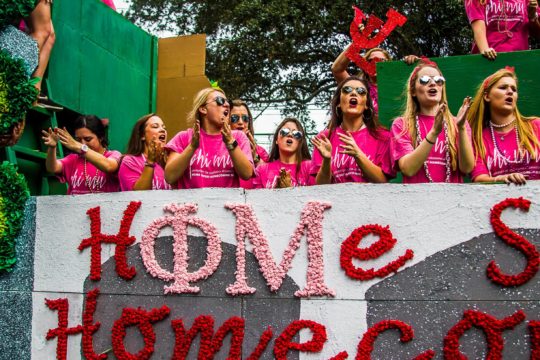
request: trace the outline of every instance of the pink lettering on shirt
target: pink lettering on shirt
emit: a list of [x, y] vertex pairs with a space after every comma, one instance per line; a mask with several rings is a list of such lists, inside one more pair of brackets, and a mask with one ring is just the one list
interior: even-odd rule
[[[85, 170], [85, 158], [76, 154], [71, 154], [59, 160], [62, 164], [62, 173], [58, 177], [60, 182], [69, 184], [67, 194], [77, 195], [82, 194], [116, 192], [120, 190], [117, 173], [112, 174], [108, 174], [98, 169], [88, 161], [86, 161], [86, 173]], [[107, 158], [111, 158], [120, 161], [121, 153], [117, 151], [111, 151], [107, 150], [103, 155]]]
[[275, 188], [280, 176], [281, 169], [284, 169], [290, 173], [292, 186], [294, 187], [301, 186], [308, 186], [314, 184], [311, 175], [310, 177], [311, 160], [304, 160], [300, 165], [299, 171], [297, 171], [297, 164], [287, 164], [277, 160], [263, 164], [256, 168], [256, 176], [253, 180], [253, 184], [254, 188]]
[[[434, 182], [445, 182], [446, 178], [446, 143], [444, 131], [441, 131], [426, 160], [429, 173]], [[415, 148], [412, 143], [412, 140], [408, 130], [404, 132], [403, 119], [401, 117], [394, 120], [391, 128], [392, 136], [392, 144], [391, 155], [395, 168], [398, 169], [398, 161], [404, 156], [413, 152]], [[426, 134], [431, 130], [434, 122], [434, 116], [419, 115], [419, 124], [422, 139], [425, 139]], [[424, 165], [415, 175], [410, 177], [403, 175], [403, 183], [425, 183], [430, 182], [425, 173]], [[463, 183], [462, 175], [459, 170], [454, 171], [451, 169], [450, 183]], [[471, 131], [467, 122], [466, 129], [470, 140]], [[456, 135], [456, 148], [459, 140]]]
[[[234, 169], [233, 163], [225, 144], [222, 139], [221, 134], [211, 135], [206, 133], [201, 128], [200, 135], [199, 146], [191, 158], [189, 167], [185, 171], [183, 175], [179, 180], [178, 187], [188, 189], [194, 188], [215, 187], [224, 187], [226, 188], [239, 187], [239, 178]], [[190, 143], [193, 133], [192, 128], [177, 134], [166, 146], [167, 150], [181, 153]], [[244, 133], [240, 131], [232, 130], [233, 137], [238, 141], [238, 146], [247, 157], [253, 167], [253, 161], [249, 141]]]
[[[498, 52], [504, 52], [528, 50], [529, 46], [528, 38], [529, 36], [529, 23], [527, 11], [528, 0], [487, 0], [485, 5], [481, 5], [478, 0], [464, 0], [467, 16], [470, 23], [478, 20], [486, 22], [486, 36], [488, 44]], [[477, 45], [473, 43], [472, 53], [479, 53]], [[536, 10], [540, 15], [540, 7]]]
[[[373, 163], [380, 168], [388, 178], [393, 178], [395, 175], [390, 156], [390, 133], [387, 129], [380, 128], [377, 132], [376, 138], [369, 132], [367, 128], [364, 128], [351, 134], [358, 146]], [[341, 128], [337, 128], [330, 139], [332, 146], [331, 171], [332, 173], [332, 183], [359, 182], [369, 182], [365, 177], [363, 173], [352, 156], [345, 154], [340, 154], [342, 142], [339, 138], [338, 134], [346, 134]], [[322, 157], [317, 149], [314, 149], [310, 174], [315, 178], [322, 164]], [[325, 130], [321, 133], [328, 137], [328, 130]]]
[[[122, 160], [120, 167], [118, 176], [119, 178], [121, 191], [132, 191], [135, 184], [140, 178], [145, 167], [145, 162], [146, 160], [143, 154], [138, 155], [125, 155]], [[164, 169], [156, 162], [153, 172], [152, 185], [152, 190], [169, 190], [173, 188], [166, 182], [164, 176]]]
[[[524, 149], [518, 149], [515, 128], [506, 133], [494, 132], [497, 147], [493, 142], [489, 126], [483, 130], [482, 136], [486, 152], [484, 160], [479, 156], [476, 157], [476, 164], [470, 176], [474, 179], [480, 175], [488, 175], [492, 177], [514, 173], [520, 173], [526, 176], [528, 180], [540, 180], [540, 156], [535, 157]], [[537, 139], [540, 139], [540, 119], [534, 119], [532, 125]]]

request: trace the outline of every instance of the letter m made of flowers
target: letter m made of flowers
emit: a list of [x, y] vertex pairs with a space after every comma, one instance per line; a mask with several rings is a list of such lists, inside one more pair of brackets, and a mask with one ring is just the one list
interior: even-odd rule
[[255, 292], [254, 288], [248, 286], [245, 268], [246, 261], [245, 256], [245, 242], [247, 237], [253, 246], [253, 253], [259, 263], [260, 269], [271, 291], [277, 291], [280, 287], [291, 266], [292, 261], [297, 250], [300, 246], [302, 237], [306, 234], [308, 249], [308, 265], [306, 285], [304, 289], [296, 292], [295, 296], [299, 297], [320, 296], [335, 296], [335, 292], [324, 283], [324, 271], [322, 225], [325, 210], [331, 207], [330, 203], [316, 202], [309, 202], [302, 211], [300, 221], [291, 237], [288, 245], [284, 252], [282, 259], [279, 266], [274, 260], [268, 241], [262, 231], [251, 206], [247, 204], [226, 204], [225, 207], [231, 210], [236, 215], [236, 235], [237, 245], [236, 256], [237, 266], [235, 283], [230, 285], [226, 290], [228, 294], [233, 295], [250, 294]]

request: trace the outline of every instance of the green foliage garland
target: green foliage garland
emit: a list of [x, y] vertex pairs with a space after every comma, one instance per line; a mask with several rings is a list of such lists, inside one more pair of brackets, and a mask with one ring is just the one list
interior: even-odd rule
[[12, 22], [29, 16], [39, 0], [3, 0], [0, 9], [0, 27], [11, 24]]
[[3, 109], [0, 113], [0, 134], [7, 134], [13, 125], [23, 120], [27, 111], [32, 105], [37, 96], [38, 90], [34, 85], [37, 78], [29, 79], [26, 74], [23, 61], [19, 59], [14, 59], [5, 51], [0, 50], [0, 109]]
[[13, 266], [16, 262], [15, 242], [21, 230], [24, 217], [24, 210], [26, 201], [29, 196], [29, 191], [24, 176], [18, 174], [14, 165], [4, 161], [0, 166], [0, 272], [11, 271]]

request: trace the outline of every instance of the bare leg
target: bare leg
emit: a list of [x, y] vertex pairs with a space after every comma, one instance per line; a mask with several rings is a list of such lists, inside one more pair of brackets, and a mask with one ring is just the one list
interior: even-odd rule
[[[46, 0], [40, 0], [36, 7], [31, 14], [29, 18], [29, 25], [31, 29], [31, 36], [37, 41], [39, 50], [39, 61], [38, 66], [33, 75], [33, 76], [42, 79], [48, 64], [50, 55], [55, 41], [55, 35], [53, 25], [51, 19], [51, 4]], [[41, 79], [35, 86], [41, 91]]]

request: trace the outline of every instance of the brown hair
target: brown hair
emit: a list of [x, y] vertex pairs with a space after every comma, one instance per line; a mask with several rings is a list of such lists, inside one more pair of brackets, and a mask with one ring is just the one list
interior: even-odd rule
[[129, 140], [127, 149], [126, 154], [133, 155], [139, 155], [143, 153], [145, 148], [145, 143], [142, 139], [144, 136], [147, 121], [152, 117], [157, 115], [155, 113], [151, 113], [146, 115], [137, 120], [137, 121], [133, 127], [131, 135]]
[[251, 134], [252, 135], [254, 135], [254, 131], [253, 120], [252, 114], [246, 102], [240, 99], [236, 99], [232, 101], [231, 112], [234, 107], [245, 107], [247, 111], [249, 117], [248, 130]]

